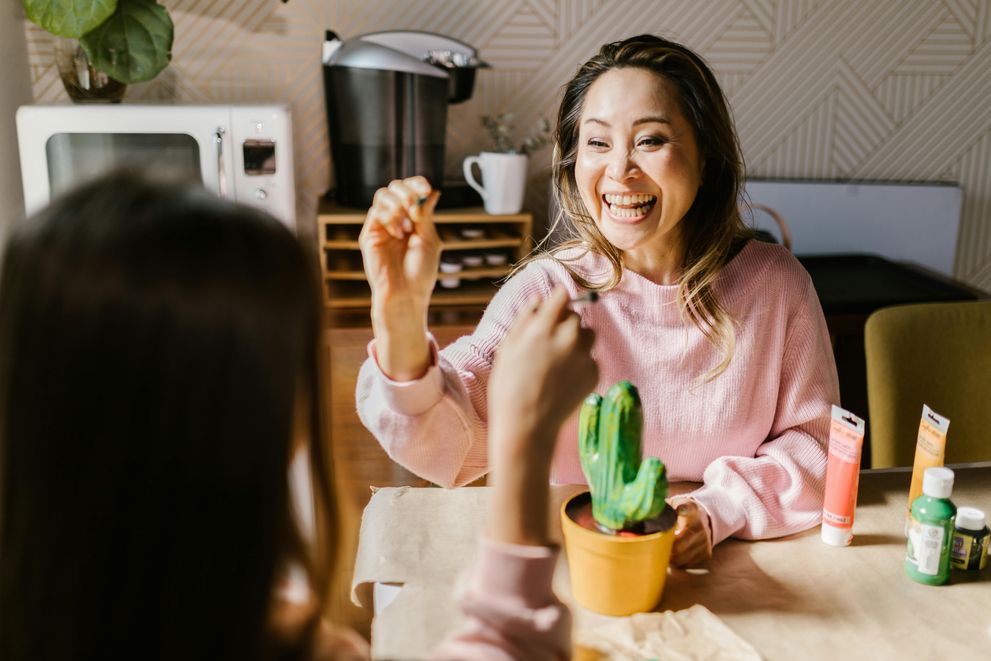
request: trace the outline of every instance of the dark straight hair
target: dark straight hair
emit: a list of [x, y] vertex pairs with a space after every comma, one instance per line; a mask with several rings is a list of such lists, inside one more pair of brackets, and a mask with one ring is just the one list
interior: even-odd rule
[[292, 515], [287, 469], [294, 450], [294, 416], [298, 401], [309, 402], [309, 454], [319, 513], [334, 521], [330, 453], [324, 451], [318, 355], [319, 295], [313, 261], [287, 229], [262, 212], [218, 201], [200, 188], [154, 183], [138, 176], [117, 173], [68, 194], [14, 231], [7, 245], [0, 283], [0, 657], [6, 661], [107, 658], [178, 659], [260, 659], [286, 655], [266, 632], [275, 585], [291, 562], [307, 568], [317, 602], [323, 602], [336, 542], [332, 527], [322, 524], [319, 554], [302, 538]]

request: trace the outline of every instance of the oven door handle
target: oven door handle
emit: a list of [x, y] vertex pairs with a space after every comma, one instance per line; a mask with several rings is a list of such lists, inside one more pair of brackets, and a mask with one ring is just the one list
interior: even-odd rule
[[224, 157], [224, 136], [226, 132], [223, 127], [217, 127], [214, 135], [216, 147], [217, 159], [218, 189], [218, 193], [221, 198], [227, 198], [227, 188], [226, 171]]

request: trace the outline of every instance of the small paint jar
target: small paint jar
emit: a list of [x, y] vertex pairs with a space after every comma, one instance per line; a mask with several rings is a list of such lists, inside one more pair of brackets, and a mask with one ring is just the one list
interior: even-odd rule
[[481, 253], [472, 251], [464, 254], [462, 258], [462, 264], [467, 268], [477, 268], [483, 266], [483, 257]]
[[440, 265], [440, 272], [445, 274], [454, 273], [459, 273], [462, 269], [461, 256], [449, 253], [444, 253], [441, 258]]
[[951, 564], [953, 568], [967, 571], [983, 570], [987, 563], [987, 556], [991, 532], [985, 522], [985, 515], [981, 510], [970, 507], [959, 507], [957, 512], [951, 557]]
[[505, 253], [495, 252], [489, 252], [484, 254], [485, 263], [491, 266], [495, 266], [506, 265], [508, 261], [508, 257]]

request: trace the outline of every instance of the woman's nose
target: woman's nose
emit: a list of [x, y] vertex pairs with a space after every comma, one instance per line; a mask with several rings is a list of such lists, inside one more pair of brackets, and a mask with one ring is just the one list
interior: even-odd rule
[[610, 159], [607, 168], [607, 175], [611, 178], [618, 181], [623, 181], [634, 177], [639, 173], [639, 169], [631, 151], [617, 149], [610, 155]]

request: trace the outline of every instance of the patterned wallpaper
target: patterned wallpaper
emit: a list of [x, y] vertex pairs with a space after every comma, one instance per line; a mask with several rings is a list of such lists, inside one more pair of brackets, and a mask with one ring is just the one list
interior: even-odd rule
[[[966, 189], [955, 267], [957, 277], [991, 290], [991, 111], [991, 0], [489, 0], [289, 0], [164, 0], [177, 26], [173, 63], [158, 79], [129, 89], [128, 100], [171, 99], [180, 102], [234, 102], [289, 101], [293, 107], [300, 222], [315, 217], [316, 199], [331, 183], [319, 53], [324, 28], [332, 28], [344, 37], [384, 29], [417, 29], [442, 33], [472, 44], [494, 68], [480, 72], [472, 101], [450, 108], [446, 166], [450, 175], [459, 175], [461, 159], [488, 146], [478, 117], [512, 109], [519, 128], [527, 128], [543, 115], [553, 117], [561, 85], [600, 44], [642, 32], [654, 32], [683, 42], [704, 54], [719, 75], [732, 104], [751, 176], [958, 182]], [[40, 103], [66, 98], [51, 61], [51, 39], [37, 28], [26, 25], [34, 98]], [[546, 214], [549, 149], [533, 158], [527, 206], [540, 221]]]

